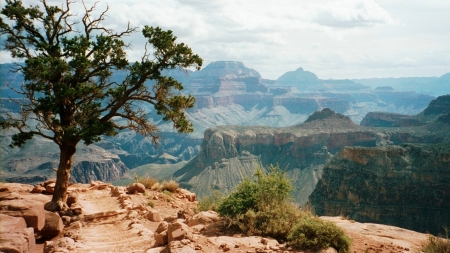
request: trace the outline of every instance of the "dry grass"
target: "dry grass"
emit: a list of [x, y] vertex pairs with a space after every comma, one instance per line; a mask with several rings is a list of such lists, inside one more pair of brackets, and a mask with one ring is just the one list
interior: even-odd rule
[[168, 181], [163, 181], [160, 186], [160, 191], [168, 191], [173, 193], [177, 191], [179, 189], [179, 185], [176, 181], [172, 180]]
[[421, 252], [428, 253], [450, 253], [450, 241], [448, 233], [448, 229], [444, 229], [446, 230], [446, 234], [445, 238], [438, 237], [431, 235], [428, 236], [428, 239], [426, 243], [420, 250]]
[[146, 189], [153, 189], [153, 186], [158, 183], [158, 180], [155, 179], [148, 176], [141, 178], [139, 178], [138, 182], [144, 185]]

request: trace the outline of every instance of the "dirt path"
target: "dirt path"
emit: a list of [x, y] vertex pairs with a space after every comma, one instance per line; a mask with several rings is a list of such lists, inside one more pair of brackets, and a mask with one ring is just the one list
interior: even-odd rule
[[81, 192], [79, 196], [79, 202], [83, 209], [84, 218], [83, 225], [79, 238], [76, 243], [76, 252], [144, 252], [153, 246], [154, 240], [152, 235], [153, 233], [145, 227], [144, 220], [136, 211], [128, 211], [122, 208], [118, 198], [111, 196], [111, 192], [108, 187], [107, 189]]

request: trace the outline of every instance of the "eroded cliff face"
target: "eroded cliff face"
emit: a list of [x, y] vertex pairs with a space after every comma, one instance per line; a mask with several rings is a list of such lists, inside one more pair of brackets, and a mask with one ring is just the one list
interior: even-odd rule
[[370, 222], [388, 224], [423, 232], [438, 233], [444, 232], [443, 227], [450, 227], [450, 144], [444, 144], [428, 145], [406, 144], [401, 146], [369, 147], [346, 147], [336, 154], [324, 168], [322, 177], [310, 197], [310, 201], [317, 215], [334, 216], [340, 215], [361, 222]]
[[427, 124], [434, 121], [440, 117], [445, 115], [450, 112], [450, 95], [445, 95], [437, 98], [431, 101], [427, 107], [420, 113], [416, 115], [407, 115], [395, 113], [383, 112], [371, 112], [367, 113], [360, 123], [361, 126], [382, 127], [406, 127], [419, 126]]
[[305, 204], [307, 199], [321, 175], [324, 164], [331, 158], [331, 154], [348, 145], [374, 146], [383, 141], [383, 136], [369, 129], [365, 129], [357, 125], [347, 118], [328, 109], [325, 109], [314, 114], [304, 123], [297, 126], [286, 128], [258, 127], [230, 126], [223, 126], [211, 128], [205, 131], [203, 144], [198, 155], [174, 175], [183, 185], [201, 195], [208, 193], [212, 186], [223, 191], [228, 191], [232, 189], [245, 177], [252, 176], [257, 166], [273, 164], [278, 164], [282, 169], [286, 169], [289, 176], [293, 181], [295, 189], [294, 197], [298, 203]]
[[[57, 146], [52, 143], [41, 138], [37, 138], [29, 142], [22, 150], [18, 148], [3, 150], [2, 162], [6, 165], [1, 172], [1, 178], [8, 182], [12, 182], [34, 184], [42, 182], [48, 179], [56, 177], [56, 173], [53, 169], [58, 168], [59, 160], [59, 156], [57, 152]], [[78, 151], [73, 158], [73, 163], [70, 180], [71, 182], [88, 183], [92, 180], [100, 180], [109, 182], [121, 179], [124, 174], [129, 171], [128, 167], [121, 161], [118, 155], [110, 153], [95, 145], [87, 146], [81, 144], [77, 147]]]

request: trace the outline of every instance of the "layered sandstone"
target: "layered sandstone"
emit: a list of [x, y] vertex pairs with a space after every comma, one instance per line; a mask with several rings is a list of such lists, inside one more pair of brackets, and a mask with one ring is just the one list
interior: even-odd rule
[[428, 145], [406, 144], [401, 146], [369, 147], [346, 147], [336, 154], [324, 168], [323, 174], [310, 198], [310, 202], [318, 215], [334, 216], [340, 215], [361, 222], [368, 222], [388, 224], [418, 231], [438, 234], [444, 232], [444, 228], [450, 226], [450, 171], [450, 146], [446, 144]]

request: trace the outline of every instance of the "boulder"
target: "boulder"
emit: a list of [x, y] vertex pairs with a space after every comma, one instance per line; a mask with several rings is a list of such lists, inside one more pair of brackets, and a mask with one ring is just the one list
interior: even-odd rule
[[155, 232], [158, 233], [160, 233], [167, 230], [168, 228], [168, 223], [164, 221], [162, 221], [157, 228]]
[[179, 221], [175, 221], [169, 224], [168, 225], [167, 233], [168, 235], [168, 241], [169, 243], [173, 241], [180, 241], [184, 239], [188, 239], [192, 238], [192, 233], [187, 225]]
[[56, 183], [56, 179], [50, 179], [42, 183], [42, 185], [45, 189], [48, 185], [52, 184], [55, 184]]
[[45, 214], [45, 224], [43, 228], [40, 232], [41, 235], [45, 237], [54, 237], [58, 235], [63, 231], [64, 227], [63, 222], [61, 218], [57, 213], [46, 211]]
[[188, 226], [191, 227], [198, 225], [207, 225], [215, 222], [219, 220], [219, 216], [216, 212], [212, 211], [208, 211], [206, 212], [201, 212], [197, 214], [195, 214], [192, 218], [188, 220]]
[[45, 191], [50, 194], [51, 194], [55, 193], [54, 192], [55, 183], [51, 183], [47, 185], [46, 184]]
[[168, 243], [168, 238], [167, 231], [163, 231], [163, 232], [156, 234], [155, 235], [155, 242], [154, 246], [156, 247], [158, 246], [162, 246]]
[[31, 191], [31, 193], [41, 193], [46, 190], [45, 189], [44, 187], [40, 185], [36, 185]]
[[45, 223], [45, 215], [44, 204], [38, 201], [32, 200], [18, 199], [13, 200], [0, 201], [0, 213], [11, 216], [18, 217], [23, 217], [25, 220], [28, 227], [32, 227], [36, 230], [39, 231], [44, 227]]
[[188, 201], [192, 202], [196, 201], [196, 194], [184, 189], [180, 189], [180, 191]]
[[158, 222], [162, 221], [162, 220], [161, 216], [159, 212], [155, 210], [149, 210], [149, 213], [147, 215], [147, 219], [153, 222]]
[[13, 217], [8, 215], [0, 214], [1, 225], [0, 228], [0, 252], [29, 252], [33, 253], [35, 250], [35, 245], [34, 228], [27, 228], [25, 220], [21, 217]]
[[143, 184], [139, 183], [135, 183], [131, 184], [131, 185], [126, 188], [128, 189], [126, 189], [129, 194], [134, 194], [136, 192], [144, 193], [145, 191], [145, 186]]

